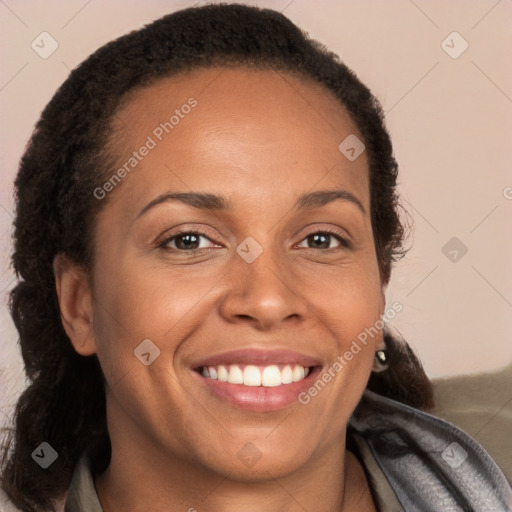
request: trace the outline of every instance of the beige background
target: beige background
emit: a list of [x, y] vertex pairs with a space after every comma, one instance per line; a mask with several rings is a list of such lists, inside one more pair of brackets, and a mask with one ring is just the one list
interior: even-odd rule
[[[338, 1], [279, 0], [259, 2], [242, 2], [282, 10], [288, 17], [341, 56], [383, 103], [401, 172], [400, 180], [404, 203], [414, 219], [413, 248], [395, 269], [388, 295], [389, 305], [398, 300], [405, 309], [392, 321], [420, 356], [430, 376], [437, 377], [497, 370], [512, 361], [512, 175], [509, 168], [512, 160], [512, 4], [511, 0], [449, 1], [444, 0]], [[13, 285], [13, 276], [9, 267], [10, 237], [13, 204], [12, 189], [17, 163], [40, 112], [73, 67], [106, 42], [174, 10], [204, 2], [180, 1], [26, 1], [0, 0], [0, 74], [1, 145], [0, 154], [0, 357], [1, 363], [0, 410], [5, 422], [23, 384], [23, 371], [16, 343], [17, 335], [6, 309], [7, 292]], [[48, 59], [42, 59], [30, 46], [43, 30], [51, 34], [60, 46]], [[441, 43], [456, 30], [470, 46], [457, 59], [447, 55]], [[467, 247], [467, 254], [452, 263], [441, 249], [454, 236]], [[454, 53], [461, 50], [463, 41], [452, 35], [446, 42]]]

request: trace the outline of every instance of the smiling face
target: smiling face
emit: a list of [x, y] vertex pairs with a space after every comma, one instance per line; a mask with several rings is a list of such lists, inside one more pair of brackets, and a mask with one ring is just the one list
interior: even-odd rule
[[366, 153], [351, 161], [337, 148], [342, 140], [359, 131], [336, 99], [322, 86], [290, 75], [269, 71], [218, 68], [195, 71], [158, 82], [133, 94], [116, 116], [113, 143], [119, 154], [114, 178], [95, 195], [109, 202], [97, 217], [92, 292], [84, 298], [84, 323], [65, 327], [77, 351], [85, 355], [97, 353], [106, 378], [108, 421], [114, 454], [128, 446], [140, 459], [171, 460], [219, 474], [235, 473], [239, 479], [263, 479], [287, 474], [329, 456], [343, 457], [346, 423], [364, 391], [381, 337], [370, 339], [330, 380], [306, 405], [297, 399], [327, 373], [366, 327], [373, 326], [385, 309], [370, 219], [368, 164]]

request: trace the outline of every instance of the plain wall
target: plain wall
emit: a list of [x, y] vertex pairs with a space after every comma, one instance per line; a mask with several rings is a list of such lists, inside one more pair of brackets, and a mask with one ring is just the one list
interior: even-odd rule
[[[512, 2], [424, 0], [371, 1], [281, 0], [261, 2], [243, 2], [281, 10], [292, 20], [341, 56], [382, 102], [400, 169], [400, 188], [405, 206], [415, 221], [411, 252], [396, 266], [387, 295], [389, 304], [399, 300], [404, 309], [392, 322], [419, 355], [431, 377], [436, 377], [496, 370], [512, 360], [512, 214], [512, 176], [510, 170], [512, 139]], [[0, 2], [1, 29], [0, 34], [0, 109], [1, 113], [0, 186], [0, 356], [1, 362], [0, 409], [6, 420], [23, 384], [23, 370], [17, 344], [17, 335], [6, 307], [7, 293], [15, 283], [9, 266], [10, 238], [13, 206], [12, 185], [19, 160], [39, 114], [68, 73], [99, 46], [166, 13], [204, 2], [180, 1], [19, 1]], [[43, 31], [50, 33], [60, 46], [48, 59], [42, 59], [30, 46]], [[455, 30], [469, 45], [466, 51], [454, 59], [440, 45]], [[453, 35], [446, 42], [452, 54], [461, 50], [464, 41]], [[454, 236], [468, 248], [464, 257], [458, 247], [442, 248]]]

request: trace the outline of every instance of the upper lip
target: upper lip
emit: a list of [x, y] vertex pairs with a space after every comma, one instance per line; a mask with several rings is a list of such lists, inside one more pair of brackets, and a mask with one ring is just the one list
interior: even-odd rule
[[235, 364], [270, 365], [276, 364], [297, 364], [306, 367], [321, 365], [319, 358], [288, 350], [238, 349], [211, 356], [197, 361], [192, 364], [192, 368], [196, 369], [206, 366], [213, 366]]

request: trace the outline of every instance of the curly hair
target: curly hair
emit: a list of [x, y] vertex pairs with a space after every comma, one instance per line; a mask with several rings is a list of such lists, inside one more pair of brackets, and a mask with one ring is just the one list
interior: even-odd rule
[[[114, 157], [107, 142], [112, 135], [112, 121], [116, 111], [132, 92], [162, 78], [198, 68], [218, 66], [250, 67], [293, 73], [316, 81], [332, 92], [349, 113], [363, 137], [369, 161], [371, 219], [381, 281], [387, 285], [393, 262], [403, 255], [404, 228], [399, 217], [399, 200], [395, 190], [398, 170], [380, 104], [370, 91], [336, 55], [308, 36], [283, 15], [275, 11], [234, 4], [222, 4], [186, 9], [167, 15], [100, 48], [72, 71], [42, 113], [21, 161], [15, 183], [16, 203], [13, 266], [19, 281], [10, 294], [10, 310], [18, 332], [26, 373], [30, 383], [19, 399], [15, 412], [15, 423], [3, 450], [2, 486], [12, 502], [25, 512], [51, 511], [68, 487], [77, 461], [86, 450], [90, 453], [96, 473], [105, 470], [110, 461], [110, 443], [106, 423], [104, 377], [96, 356], [82, 357], [75, 352], [62, 326], [53, 270], [54, 257], [61, 252], [88, 270], [92, 270], [94, 260], [93, 231], [97, 214], [108, 202], [94, 199], [93, 192], [104, 181]], [[406, 343], [386, 333], [390, 369], [369, 378], [368, 389], [419, 408], [432, 406], [432, 387], [420, 363]], [[31, 460], [31, 453], [44, 440], [58, 451], [58, 459], [44, 471]]]

